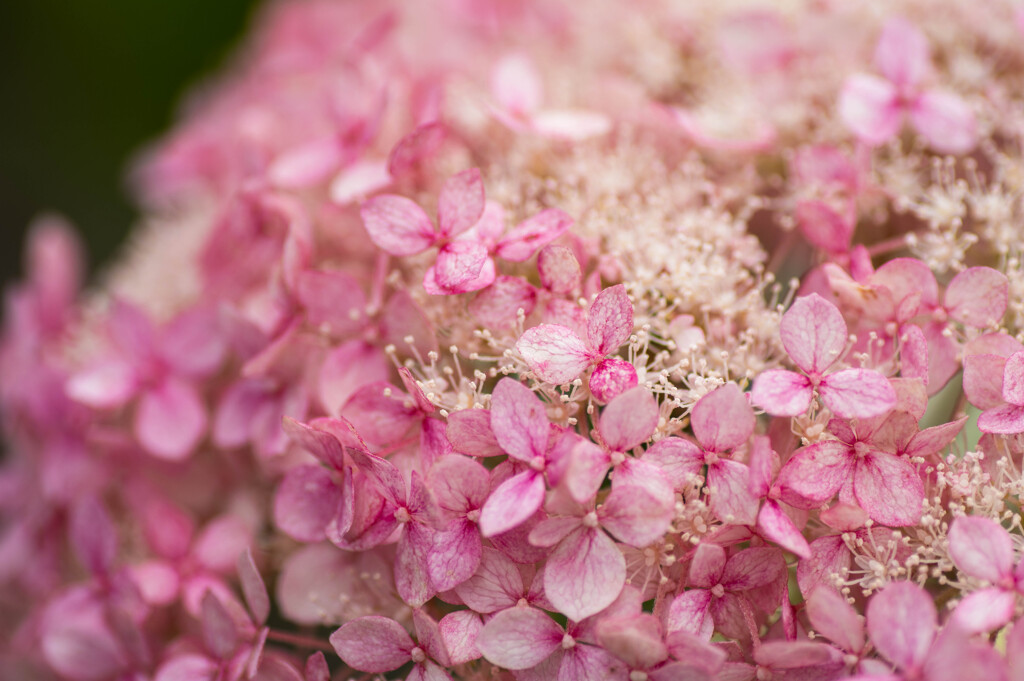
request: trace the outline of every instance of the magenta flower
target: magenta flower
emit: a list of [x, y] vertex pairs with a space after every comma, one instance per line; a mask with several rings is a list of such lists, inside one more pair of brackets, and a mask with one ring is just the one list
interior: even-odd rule
[[633, 331], [633, 307], [622, 284], [601, 291], [590, 307], [585, 340], [569, 327], [557, 324], [542, 324], [527, 330], [516, 343], [516, 349], [540, 380], [556, 384], [568, 384], [589, 367], [594, 367], [588, 382], [591, 392], [600, 403], [608, 402], [617, 395], [637, 385], [638, 380], [635, 368], [624, 360], [609, 356], [628, 340]]
[[950, 555], [958, 569], [969, 576], [988, 582], [991, 586], [975, 591], [962, 600], [954, 612], [952, 623], [970, 633], [987, 632], [1003, 626], [1011, 621], [1014, 613], [1018, 594], [1024, 594], [1024, 561], [1014, 568], [1014, 547], [1010, 536], [1004, 528], [994, 521], [984, 517], [960, 516], [952, 524], [948, 534]]
[[860, 73], [849, 77], [840, 94], [839, 116], [861, 141], [874, 147], [897, 136], [907, 116], [916, 130], [940, 153], [963, 154], [975, 147], [977, 134], [975, 117], [969, 106], [959, 97], [946, 91], [923, 88], [931, 70], [928, 42], [924, 35], [906, 20], [895, 18], [886, 23], [874, 53], [874, 64], [883, 77]]
[[373, 615], [359, 618], [347, 623], [330, 635], [330, 642], [341, 659], [350, 667], [357, 670], [377, 674], [392, 671], [411, 661], [415, 664], [406, 681], [432, 681], [452, 678], [444, 669], [452, 664], [443, 631], [435, 621], [419, 609], [413, 611], [413, 619], [417, 640], [413, 639], [401, 625], [389, 618]]
[[779, 416], [795, 416], [807, 410], [816, 391], [827, 407], [842, 418], [868, 418], [881, 415], [896, 405], [896, 393], [886, 378], [878, 372], [865, 369], [848, 369], [827, 373], [839, 360], [847, 341], [847, 327], [842, 315], [836, 307], [815, 293], [798, 299], [783, 316], [780, 328], [783, 346], [803, 374], [782, 370], [767, 370], [756, 377], [751, 393], [751, 401], [771, 414]]
[[779, 469], [778, 456], [771, 448], [769, 439], [765, 436], [755, 436], [751, 452], [749, 465], [750, 471], [749, 490], [752, 497], [764, 500], [757, 514], [756, 528], [761, 535], [785, 549], [803, 558], [810, 558], [810, 549], [800, 530], [794, 522], [781, 501], [783, 491], [777, 481], [773, 484]]

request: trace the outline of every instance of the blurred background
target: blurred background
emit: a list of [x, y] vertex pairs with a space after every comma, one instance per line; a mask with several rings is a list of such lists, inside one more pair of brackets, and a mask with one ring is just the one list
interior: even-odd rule
[[257, 2], [253, 0], [7, 0], [0, 2], [0, 274], [4, 284], [20, 275], [22, 242], [30, 219], [44, 210], [60, 212], [72, 221], [86, 240], [91, 272], [113, 254], [138, 215], [127, 189], [127, 165], [142, 146], [158, 137], [174, 120], [178, 104], [187, 89], [221, 66], [244, 34]]

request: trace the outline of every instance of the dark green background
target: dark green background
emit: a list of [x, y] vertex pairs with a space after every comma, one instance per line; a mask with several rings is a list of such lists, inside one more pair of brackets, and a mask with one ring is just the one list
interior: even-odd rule
[[27, 223], [40, 211], [55, 210], [69, 217], [86, 239], [92, 271], [113, 253], [137, 215], [125, 181], [128, 162], [141, 146], [159, 136], [173, 122], [177, 105], [187, 88], [222, 65], [251, 22], [256, 0], [0, 0], [0, 245], [0, 273], [5, 283], [20, 271], [22, 241]]

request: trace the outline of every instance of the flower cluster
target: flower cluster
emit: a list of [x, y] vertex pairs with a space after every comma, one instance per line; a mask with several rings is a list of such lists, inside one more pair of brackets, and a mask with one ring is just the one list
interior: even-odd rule
[[773, 10], [730, 2], [435, 0], [428, 2], [304, 0], [269, 5], [243, 58], [142, 161], [134, 180], [149, 218], [100, 283], [83, 291], [80, 245], [59, 217], [42, 217], [29, 234], [25, 281], [7, 292], [0, 348], [0, 407], [7, 455], [0, 476], [0, 666], [11, 678], [74, 681], [322, 681], [334, 679], [637, 681], [1022, 679], [1024, 671], [1024, 231], [1024, 23], [1009, 2], [786, 3]]

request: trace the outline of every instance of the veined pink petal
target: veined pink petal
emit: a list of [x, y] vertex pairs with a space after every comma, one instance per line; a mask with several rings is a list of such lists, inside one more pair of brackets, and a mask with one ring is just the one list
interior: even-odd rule
[[486, 614], [514, 606], [519, 598], [523, 597], [525, 590], [521, 574], [517, 565], [499, 551], [484, 546], [477, 570], [468, 580], [456, 586], [455, 591], [465, 604], [477, 612]]
[[724, 452], [735, 448], [747, 441], [755, 428], [755, 418], [752, 410], [744, 395], [735, 383], [727, 383], [704, 396], [693, 406], [691, 422], [696, 438], [704, 449], [713, 452]]
[[461, 240], [451, 242], [439, 250], [434, 271], [434, 279], [439, 287], [447, 289], [454, 289], [478, 277], [488, 256], [487, 249], [481, 244], [474, 241]]
[[392, 149], [389, 154], [387, 170], [393, 178], [400, 178], [414, 169], [425, 159], [433, 155], [443, 142], [447, 134], [447, 130], [444, 125], [436, 120], [432, 120], [421, 124], [411, 132], [403, 137]]
[[433, 550], [435, 531], [428, 528], [417, 522], [405, 523], [405, 528], [399, 539], [395, 554], [394, 575], [396, 589], [403, 602], [415, 608], [420, 607], [433, 597], [437, 591], [432, 582], [428, 565], [428, 560]]
[[669, 632], [683, 631], [705, 640], [709, 640], [713, 632], [714, 626], [709, 610], [712, 594], [708, 589], [689, 589], [677, 595], [673, 600], [667, 614], [666, 623]]
[[415, 665], [406, 677], [406, 681], [451, 681], [451, 676], [440, 666], [428, 658], [422, 663]]
[[666, 473], [675, 490], [681, 491], [692, 477], [699, 474], [704, 465], [704, 454], [695, 444], [683, 438], [675, 437], [668, 437], [659, 441], [646, 450], [643, 456], [643, 460], [652, 463]]
[[924, 663], [936, 631], [937, 616], [932, 597], [922, 588], [911, 582], [902, 581], [889, 584], [870, 599], [867, 606], [867, 629], [876, 648], [885, 658], [901, 669], [917, 668]]
[[810, 557], [811, 553], [809, 545], [790, 517], [784, 513], [776, 501], [772, 500], [766, 500], [758, 513], [757, 522], [758, 529], [764, 537], [774, 542], [784, 549], [805, 559]]
[[773, 470], [777, 465], [778, 458], [771, 447], [771, 442], [768, 436], [759, 435], [754, 438], [750, 451], [749, 463], [750, 475], [748, 486], [750, 493], [757, 498], [765, 498], [770, 490], [775, 471]]
[[481, 654], [476, 644], [476, 640], [483, 627], [483, 623], [479, 615], [475, 612], [463, 610], [450, 613], [442, 618], [438, 624], [442, 641], [449, 654], [451, 665], [459, 665], [479, 658]]
[[153, 681], [214, 681], [219, 673], [219, 666], [216, 661], [199, 654], [185, 654], [168, 658], [156, 671]]
[[674, 504], [666, 504], [643, 488], [619, 485], [615, 487], [598, 510], [598, 518], [602, 526], [622, 542], [642, 548], [663, 537], [668, 530], [675, 515]]
[[571, 449], [568, 455], [570, 459], [563, 479], [569, 493], [575, 501], [582, 504], [587, 502], [595, 496], [600, 488], [611, 465], [611, 459], [609, 453], [589, 440], [570, 432], [566, 437], [572, 439]]
[[709, 589], [719, 583], [725, 570], [726, 562], [726, 555], [724, 549], [716, 544], [704, 542], [698, 545], [689, 569], [689, 585]]
[[638, 386], [621, 394], [610, 402], [601, 413], [598, 429], [606, 445], [613, 451], [626, 452], [648, 440], [656, 428], [659, 416], [657, 402], [647, 388]]
[[600, 620], [595, 629], [598, 642], [602, 647], [634, 669], [648, 669], [668, 659], [669, 651], [663, 640], [663, 634], [659, 620], [651, 614], [640, 614], [631, 616], [607, 617]]
[[912, 88], [923, 83], [930, 73], [930, 56], [927, 40], [921, 31], [901, 17], [893, 17], [886, 22], [874, 52], [874, 62], [879, 71], [899, 89]]
[[588, 386], [595, 400], [600, 403], [608, 403], [623, 393], [638, 385], [638, 378], [636, 370], [631, 363], [616, 357], [609, 357], [600, 361], [594, 369], [588, 380]]
[[317, 328], [326, 328], [330, 333], [343, 336], [361, 329], [366, 322], [366, 299], [359, 281], [354, 277], [344, 272], [330, 271], [304, 270], [297, 275], [296, 294], [304, 308], [307, 322]]
[[243, 592], [244, 598], [255, 623], [264, 624], [270, 612], [270, 602], [266, 587], [253, 559], [250, 547], [238, 558], [238, 569], [239, 579]]
[[513, 262], [525, 262], [539, 249], [565, 233], [574, 223], [573, 219], [563, 211], [550, 207], [525, 220], [508, 232], [497, 244], [495, 252], [497, 257]]
[[950, 619], [950, 624], [969, 634], [989, 632], [1004, 626], [1012, 620], [1014, 612], [1016, 596], [1014, 592], [999, 588], [985, 588], [971, 593], [958, 604]]
[[427, 486], [440, 507], [454, 512], [465, 513], [481, 506], [487, 497], [489, 482], [489, 471], [475, 461], [459, 455], [447, 455], [439, 458], [434, 462], [427, 474]]
[[594, 358], [577, 334], [567, 327], [553, 324], [542, 324], [525, 331], [516, 344], [516, 350], [524, 359], [533, 371], [541, 380], [556, 384], [566, 384], [578, 377]]
[[562, 613], [577, 622], [603, 610], [618, 598], [626, 579], [625, 559], [615, 544], [602, 530], [581, 526], [562, 541], [548, 559], [544, 574], [544, 590], [549, 601]]
[[449, 415], [446, 435], [456, 452], [483, 458], [505, 454], [491, 430], [491, 418], [489, 410], [479, 409], [467, 409], [454, 412]]
[[303, 465], [290, 469], [278, 487], [274, 501], [274, 522], [279, 529], [297, 541], [310, 542], [322, 541], [325, 537], [325, 527], [338, 515], [342, 494], [325, 469], [315, 465]]
[[487, 538], [507, 531], [519, 525], [533, 515], [543, 502], [545, 486], [543, 476], [535, 471], [527, 470], [508, 479], [493, 491], [482, 508], [479, 522], [481, 534]]
[[869, 451], [856, 462], [854, 474], [854, 493], [858, 502], [871, 518], [877, 522], [892, 527], [914, 525], [920, 520], [925, 493], [923, 483], [913, 465], [903, 458], [879, 451]]
[[580, 265], [572, 250], [564, 246], [552, 244], [544, 247], [538, 255], [537, 266], [542, 285], [551, 292], [558, 294], [570, 293], [578, 287], [582, 278], [582, 274]]
[[912, 105], [910, 113], [912, 123], [919, 133], [928, 140], [930, 146], [940, 153], [961, 154], [971, 151], [977, 143], [977, 124], [974, 113], [970, 106], [958, 96], [948, 92], [937, 90], [930, 90], [921, 94]]
[[196, 390], [189, 384], [175, 378], [167, 378], [154, 389], [144, 392], [138, 406], [135, 421], [135, 434], [142, 446], [150, 453], [160, 458], [173, 461], [183, 460], [191, 454], [206, 432], [208, 421], [207, 412]]
[[982, 432], [1000, 434], [1014, 434], [1024, 432], [1024, 406], [1007, 404], [987, 410], [980, 415], [978, 421], [978, 427]]
[[342, 408], [342, 416], [350, 422], [361, 436], [370, 444], [376, 446], [385, 446], [399, 441], [422, 416], [411, 399], [407, 398], [401, 390], [387, 382], [378, 382], [365, 385], [357, 390]]
[[433, 588], [437, 591], [447, 591], [464, 582], [472, 576], [479, 565], [482, 547], [480, 535], [475, 524], [459, 518], [451, 524], [448, 529], [435, 533], [432, 548], [427, 555], [426, 564]]
[[841, 654], [834, 648], [825, 643], [806, 641], [773, 640], [764, 642], [754, 652], [754, 658], [758, 665], [771, 668], [775, 670], [796, 669], [822, 666], [832, 663], [841, 664]]
[[469, 311], [483, 327], [505, 328], [514, 327], [518, 320], [518, 314], [521, 309], [525, 317], [534, 310], [537, 302], [537, 290], [521, 277], [497, 276], [491, 284], [480, 292], [468, 305]]
[[825, 405], [837, 415], [845, 419], [862, 418], [870, 418], [884, 414], [896, 406], [896, 392], [886, 377], [877, 371], [866, 369], [847, 369], [826, 376], [819, 385], [819, 392]]
[[494, 262], [491, 258], [485, 258], [478, 273], [462, 283], [451, 287], [442, 286], [437, 280], [438, 272], [436, 266], [432, 266], [424, 273], [423, 284], [424, 290], [431, 295], [454, 295], [481, 290], [491, 285], [495, 280], [497, 273]]
[[537, 396], [528, 388], [514, 379], [506, 377], [500, 380], [493, 390], [491, 405], [491, 428], [496, 439], [504, 451], [514, 458], [524, 462], [531, 462], [534, 458], [545, 454], [550, 430], [550, 426], [544, 405]]
[[[341, 442], [335, 435], [333, 430], [327, 427], [327, 419], [316, 419], [309, 424], [303, 424], [290, 417], [283, 418], [283, 429], [291, 440], [321, 461], [336, 470], [342, 470], [345, 466], [344, 450]], [[344, 424], [351, 425], [343, 420], [339, 420]]]
[[382, 673], [396, 669], [411, 660], [411, 651], [416, 645], [404, 628], [395, 621], [385, 617], [373, 615], [358, 618], [347, 623], [330, 635], [330, 643], [341, 658], [348, 666], [360, 671], [375, 673]]
[[381, 195], [370, 199], [362, 204], [360, 212], [364, 225], [371, 240], [384, 251], [396, 256], [406, 256], [420, 253], [433, 245], [437, 237], [432, 223], [427, 215], [419, 205], [407, 198], [395, 195]]
[[546, 518], [537, 523], [530, 532], [528, 539], [532, 545], [542, 547], [552, 547], [559, 543], [571, 533], [582, 525], [582, 518], [576, 514], [569, 516], [559, 516]]
[[505, 609], [486, 623], [477, 636], [476, 645], [485, 659], [500, 667], [513, 670], [528, 669], [540, 663], [559, 647], [564, 635], [562, 628], [544, 612], [531, 607]]
[[797, 202], [795, 210], [795, 216], [802, 232], [811, 244], [818, 248], [830, 253], [844, 253], [849, 249], [855, 226], [854, 221], [851, 217], [841, 214], [830, 203], [820, 200], [805, 199]]
[[1008, 302], [1009, 283], [1005, 275], [997, 270], [987, 267], [971, 267], [957, 274], [949, 284], [945, 292], [944, 303], [951, 318], [963, 324], [977, 328], [985, 328], [999, 322], [1004, 315]]
[[522, 116], [532, 113], [542, 104], [542, 86], [539, 75], [531, 60], [523, 54], [514, 54], [502, 58], [495, 66], [491, 74], [491, 91], [500, 106], [515, 115]]
[[806, 611], [812, 626], [816, 632], [825, 636], [845, 652], [858, 653], [865, 647], [863, 620], [845, 598], [835, 590], [827, 587], [819, 587], [813, 591], [807, 601]]
[[795, 416], [806, 412], [813, 396], [813, 389], [810, 381], [803, 375], [785, 370], [768, 370], [758, 375], [755, 379], [750, 395], [753, 404], [776, 416]]
[[837, 361], [847, 342], [847, 326], [841, 314], [835, 305], [815, 293], [797, 299], [783, 316], [780, 325], [780, 333], [783, 344], [792, 359], [806, 373], [822, 373]]
[[588, 334], [590, 346], [596, 354], [603, 356], [615, 351], [628, 340], [633, 331], [633, 304], [629, 299], [624, 285], [620, 284], [603, 290], [595, 299], [589, 311], [588, 326]]
[[981, 516], [962, 516], [953, 521], [948, 534], [950, 555], [958, 569], [973, 577], [995, 583], [1011, 577], [1013, 573], [1014, 557], [1013, 544], [1007, 531], [995, 521]]
[[1007, 681], [1005, 660], [988, 641], [971, 639], [955, 626], [947, 626], [937, 637], [925, 661], [922, 676], [930, 681], [961, 681], [965, 679], [982, 679], [994, 681]]
[[608, 116], [597, 112], [571, 109], [549, 109], [536, 112], [532, 117], [532, 127], [539, 134], [547, 137], [572, 141], [577, 141], [606, 134], [611, 130], [612, 122]]
[[721, 459], [708, 467], [707, 484], [710, 496], [710, 507], [717, 517], [724, 522], [731, 524], [752, 525], [756, 524], [759, 502], [758, 498], [749, 492], [749, 470], [746, 465], [727, 459]]
[[786, 502], [799, 508], [811, 508], [819, 506], [833, 497], [850, 477], [853, 471], [853, 451], [846, 445], [837, 441], [823, 441], [797, 450], [780, 471], [778, 480], [783, 492], [783, 498]]
[[840, 93], [838, 108], [840, 118], [859, 140], [871, 146], [877, 146], [891, 139], [898, 133], [902, 123], [903, 111], [899, 103], [897, 90], [888, 80], [862, 73], [850, 76], [846, 81]]
[[719, 581], [728, 591], [743, 591], [766, 586], [777, 580], [781, 574], [786, 571], [786, 564], [782, 553], [778, 548], [764, 546], [745, 549], [734, 554], [729, 558]]
[[331, 201], [337, 204], [344, 205], [355, 202], [391, 185], [393, 179], [388, 169], [387, 161], [383, 159], [362, 159], [353, 163], [338, 173], [332, 181], [329, 188], [329, 194]]
[[628, 458], [616, 467], [612, 475], [612, 488], [634, 486], [643, 488], [661, 503], [667, 506], [674, 506], [675, 499], [673, 486], [667, 473], [645, 457], [640, 459], [634, 458]]
[[438, 220], [440, 233], [447, 237], [453, 237], [467, 230], [477, 223], [484, 211], [484, 188], [481, 174], [479, 168], [470, 168], [451, 177], [446, 181], [441, 190], [438, 203]]
[[1011, 405], [1024, 406], [1024, 350], [1010, 356], [1005, 363], [1003, 373], [1002, 399]]
[[1006, 358], [995, 354], [966, 354], [964, 361], [964, 370], [963, 381], [964, 391], [971, 404], [983, 410], [991, 409], [1003, 404], [1002, 393], [1002, 384]]
[[413, 610], [412, 616], [414, 633], [420, 647], [428, 656], [438, 663], [449, 667], [451, 663], [442, 638], [442, 634], [439, 625], [425, 610], [418, 608]]
[[940, 452], [952, 442], [962, 429], [969, 417], [965, 416], [956, 420], [920, 431], [913, 436], [902, 453], [906, 456], [911, 457], [919, 456], [924, 457], [932, 457]]

